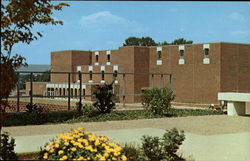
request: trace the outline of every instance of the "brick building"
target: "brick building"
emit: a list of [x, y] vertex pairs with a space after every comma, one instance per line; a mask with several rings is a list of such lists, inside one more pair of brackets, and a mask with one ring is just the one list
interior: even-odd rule
[[[132, 73], [126, 74], [124, 79], [122, 74], [118, 74], [115, 83], [115, 94], [141, 94], [142, 88], [152, 86], [170, 86], [170, 75], [137, 74], [140, 73], [172, 73], [172, 88], [176, 96], [175, 102], [209, 104], [211, 103], [218, 104], [217, 96], [218, 92], [250, 92], [250, 44], [243, 44], [219, 42], [217, 43], [191, 44], [179, 45], [169, 45], [156, 47], [148, 47], [130, 46], [120, 47], [115, 50], [87, 51], [82, 51], [72, 50], [51, 52], [51, 72], [75, 72], [80, 71], [87, 74], [82, 74], [82, 94], [91, 95], [94, 85], [106, 82], [112, 82], [114, 78], [112, 73], [116, 72], [121, 73]], [[45, 83], [37, 83], [33, 85], [35, 89], [33, 94], [39, 94], [44, 95], [50, 93], [57, 95], [67, 95], [68, 91], [68, 75], [62, 74], [51, 74], [51, 82]], [[71, 95], [79, 94], [79, 78], [77, 74], [70, 74], [70, 81], [71, 82], [70, 91]], [[131, 103], [140, 101], [140, 96], [126, 96], [125, 101]], [[29, 89], [28, 83], [26, 87], [27, 93]]]

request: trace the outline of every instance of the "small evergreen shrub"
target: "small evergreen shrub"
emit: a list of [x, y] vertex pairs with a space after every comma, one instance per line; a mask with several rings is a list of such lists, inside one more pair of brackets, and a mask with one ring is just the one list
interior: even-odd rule
[[6, 133], [1, 134], [0, 152], [0, 160], [17, 160], [17, 155], [14, 151], [15, 141], [13, 137], [9, 138], [9, 134], [5, 132]]
[[171, 101], [173, 101], [175, 97], [172, 90], [166, 87], [162, 88], [154, 87], [153, 88], [149, 88], [144, 90], [141, 97], [143, 107], [147, 110], [155, 114], [157, 114], [161, 115], [165, 112], [169, 112], [171, 105]]
[[109, 139], [105, 136], [94, 135], [86, 131], [82, 128], [77, 128], [79, 129], [72, 130], [69, 132], [65, 134], [59, 134], [57, 138], [52, 140], [51, 142], [45, 144], [45, 145], [41, 150], [39, 155], [39, 159], [50, 160], [106, 160], [127, 160], [126, 156], [122, 154], [122, 150], [121, 146], [117, 143], [113, 143], [109, 141]]
[[175, 127], [174, 129], [168, 130], [165, 133], [162, 138], [157, 137], [147, 136], [144, 135], [142, 139], [142, 148], [143, 152], [147, 157], [149, 160], [153, 161], [157, 161], [164, 160], [169, 161], [184, 160], [183, 158], [179, 157], [176, 153], [179, 148], [180, 144], [181, 145], [185, 138], [184, 133], [183, 131], [179, 132]]
[[26, 105], [27, 111], [26, 109], [27, 114], [28, 112], [30, 116], [36, 123], [37, 124], [41, 124], [47, 122], [47, 118], [46, 115], [49, 111], [42, 107], [40, 107], [36, 104], [35, 104], [30, 103]]
[[101, 113], [109, 113], [113, 110], [115, 106], [115, 101], [114, 103], [115, 97], [115, 96], [112, 91], [113, 87], [112, 88], [113, 83], [109, 84], [98, 85], [96, 86], [94, 91], [93, 94], [95, 96], [96, 100], [97, 101], [93, 103], [93, 106], [97, 108]]

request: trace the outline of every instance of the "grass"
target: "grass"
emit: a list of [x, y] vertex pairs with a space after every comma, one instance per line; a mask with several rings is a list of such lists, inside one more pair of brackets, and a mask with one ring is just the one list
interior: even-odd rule
[[148, 119], [154, 118], [175, 117], [195, 116], [210, 115], [217, 115], [224, 114], [224, 112], [222, 111], [218, 111], [206, 109], [174, 109], [172, 108], [169, 112], [164, 114], [165, 115], [155, 115], [151, 113], [144, 110], [118, 111], [114, 111], [110, 113], [102, 114], [96, 111], [91, 113], [89, 116], [84, 115], [84, 112], [70, 111], [55, 111], [42, 114], [39, 115], [35, 113], [21, 112], [23, 113], [11, 113], [7, 119], [5, 121], [4, 126], [18, 126], [27, 125], [50, 124], [67, 123], [86, 122], [95, 122], [115, 120], [125, 120]]

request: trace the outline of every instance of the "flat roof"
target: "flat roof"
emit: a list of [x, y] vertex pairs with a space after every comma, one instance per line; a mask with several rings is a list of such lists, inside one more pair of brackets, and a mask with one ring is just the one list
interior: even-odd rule
[[[65, 50], [57, 51], [53, 51], [50, 53], [58, 52], [77, 51], [93, 52], [100, 51], [98, 52], [102, 51], [106, 51], [111, 50], [109, 51], [116, 50], [117, 50], [122, 47], [139, 47], [143, 48], [147, 47], [152, 48], [157, 47], [159, 46], [120, 46], [116, 49], [109, 49], [93, 50]], [[191, 45], [206, 44], [217, 44], [221, 43], [232, 44], [249, 45], [250, 45], [250, 43], [245, 43], [229, 42], [206, 42], [202, 43], [199, 43], [187, 44], [171, 45], [158, 45], [161, 46], [172, 46], [187, 45]]]

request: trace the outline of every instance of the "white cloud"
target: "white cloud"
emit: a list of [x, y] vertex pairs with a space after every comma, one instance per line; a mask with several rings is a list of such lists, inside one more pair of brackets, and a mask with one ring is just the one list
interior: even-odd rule
[[83, 16], [81, 17], [79, 22], [81, 26], [85, 28], [86, 29], [92, 29], [98, 32], [99, 31], [116, 30], [123, 31], [140, 32], [145, 32], [149, 29], [143, 25], [132, 20], [129, 20], [123, 17], [113, 14], [109, 11], [101, 11], [89, 15]]
[[234, 31], [230, 32], [230, 35], [235, 36], [246, 36], [250, 37], [250, 30], [236, 30], [238, 31]]
[[243, 15], [242, 15], [237, 12], [232, 12], [234, 13], [231, 13], [228, 17], [232, 20], [244, 21], [245, 19]]
[[80, 20], [80, 24], [83, 26], [92, 25], [94, 25], [103, 23], [108, 24], [106, 23], [110, 24], [125, 23], [127, 20], [126, 19], [110, 13], [109, 11], [102, 11], [100, 12], [99, 12], [85, 16], [82, 16]]

